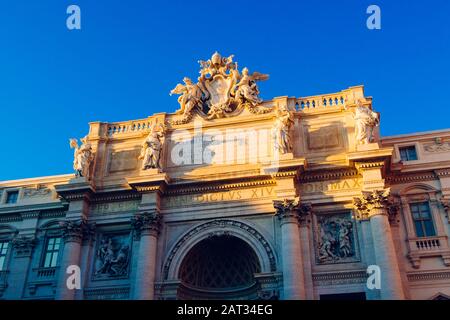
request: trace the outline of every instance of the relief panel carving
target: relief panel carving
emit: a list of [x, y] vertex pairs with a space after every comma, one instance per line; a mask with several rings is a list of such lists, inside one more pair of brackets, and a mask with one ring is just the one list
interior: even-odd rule
[[116, 278], [127, 278], [129, 274], [131, 251], [131, 242], [130, 233], [124, 234], [105, 234], [101, 235], [98, 243], [94, 262], [93, 279], [96, 280]]
[[319, 264], [325, 264], [342, 263], [355, 262], [360, 261], [357, 243], [357, 239], [355, 225], [350, 212], [346, 213], [316, 215], [315, 242], [316, 262]]

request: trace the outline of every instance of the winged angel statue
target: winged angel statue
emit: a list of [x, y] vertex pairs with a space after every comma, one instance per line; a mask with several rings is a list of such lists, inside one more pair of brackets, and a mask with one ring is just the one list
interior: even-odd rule
[[267, 80], [270, 76], [256, 72], [251, 75], [247, 68], [242, 69], [242, 74], [239, 72], [237, 63], [232, 61], [235, 56], [223, 57], [216, 52], [208, 61], [199, 61], [201, 68], [197, 83], [194, 84], [190, 78], [183, 78], [184, 84], [178, 84], [169, 94], [179, 94], [178, 102], [181, 108], [175, 113], [183, 115], [181, 119], [175, 123], [187, 123], [192, 117], [194, 112], [197, 112], [208, 119], [221, 118], [237, 114], [247, 107], [252, 113], [263, 113], [271, 111], [256, 108], [262, 101], [259, 97], [259, 89], [257, 85], [257, 81]]

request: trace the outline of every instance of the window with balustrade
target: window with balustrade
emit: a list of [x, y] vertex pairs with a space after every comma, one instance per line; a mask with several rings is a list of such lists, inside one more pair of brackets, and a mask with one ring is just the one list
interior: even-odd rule
[[440, 256], [445, 266], [450, 266], [450, 248], [448, 242], [448, 237], [444, 223], [445, 211], [439, 203], [440, 191], [434, 188], [431, 184], [421, 183], [406, 186], [397, 193], [400, 199], [402, 206], [404, 224], [407, 237], [408, 253], [408, 257], [411, 263], [414, 268], [420, 268], [421, 260], [425, 258], [435, 258]]
[[431, 237], [436, 236], [435, 228], [432, 217], [429, 204], [428, 202], [421, 202], [419, 203], [411, 203], [410, 208], [412, 216], [414, 222], [415, 230], [417, 237]]
[[6, 268], [6, 262], [9, 245], [9, 242], [7, 241], [0, 241], [0, 271], [4, 271]]
[[57, 266], [59, 253], [60, 252], [61, 242], [61, 237], [51, 237], [47, 239], [47, 240], [44, 252], [44, 256], [43, 260], [42, 267], [47, 268], [52, 268]]

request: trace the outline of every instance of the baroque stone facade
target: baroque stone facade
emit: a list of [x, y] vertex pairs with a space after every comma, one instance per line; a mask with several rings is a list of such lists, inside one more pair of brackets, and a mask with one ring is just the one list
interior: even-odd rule
[[[364, 297], [368, 299], [441, 299], [450, 297], [449, 201], [450, 197], [450, 130], [386, 137], [379, 135], [380, 115], [372, 109], [372, 98], [366, 97], [362, 86], [352, 87], [337, 93], [302, 98], [278, 97], [265, 101], [259, 97], [258, 81], [267, 80], [269, 75], [238, 68], [233, 56], [223, 57], [216, 52], [208, 61], [200, 61], [200, 76], [196, 83], [187, 78], [170, 93], [179, 94], [180, 109], [173, 113], [158, 113], [145, 119], [113, 123], [93, 122], [80, 147], [74, 138], [70, 145], [74, 150], [74, 174], [0, 182], [0, 299], [307, 299]], [[73, 290], [66, 287], [67, 267], [78, 266], [81, 272], [81, 288]], [[379, 267], [380, 287], [367, 286], [369, 267]]]

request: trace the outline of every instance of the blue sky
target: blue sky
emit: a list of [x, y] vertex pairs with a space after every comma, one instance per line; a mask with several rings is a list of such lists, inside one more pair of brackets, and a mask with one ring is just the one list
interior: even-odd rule
[[[381, 113], [381, 134], [388, 135], [449, 128], [450, 102], [450, 2], [446, 0], [412, 1], [351, 0], [327, 1], [216, 1], [80, 0], [3, 0], [0, 6], [0, 106], [2, 130], [2, 146], [0, 153], [0, 180], [71, 173], [73, 152], [69, 149], [68, 138], [85, 136], [90, 121], [118, 121], [144, 118], [156, 112], [172, 112], [177, 109], [176, 97], [169, 97], [168, 92], [185, 76], [196, 77], [198, 70], [197, 60], [209, 58], [216, 49], [224, 55], [234, 54], [240, 66], [270, 74], [270, 79], [260, 85], [262, 98], [269, 99], [275, 96], [305, 96], [339, 91], [353, 85], [365, 84], [366, 95], [374, 97], [374, 108]], [[73, 3], [81, 6], [82, 30], [70, 31], [66, 28], [66, 8]], [[366, 8], [371, 4], [379, 4], [382, 14], [382, 30], [366, 29]]]

